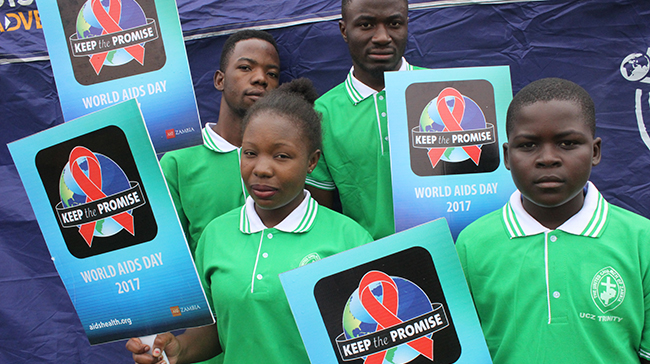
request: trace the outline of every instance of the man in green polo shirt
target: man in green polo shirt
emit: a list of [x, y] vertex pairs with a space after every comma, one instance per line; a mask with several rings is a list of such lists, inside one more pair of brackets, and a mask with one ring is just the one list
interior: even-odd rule
[[410, 70], [415, 69], [403, 58], [408, 32], [408, 0], [342, 0], [342, 19], [339, 23], [340, 31], [349, 48], [353, 66], [345, 81], [316, 100], [315, 109], [322, 113], [323, 145], [321, 158], [315, 170], [307, 178], [307, 187], [318, 202], [329, 207], [333, 207], [335, 195], [334, 190], [338, 189], [342, 212], [366, 228], [375, 240], [395, 233], [390, 164], [390, 157], [384, 84], [384, 72]]
[[214, 84], [216, 89], [222, 92], [218, 123], [208, 123], [202, 131], [203, 145], [183, 149], [166, 153], [160, 161], [176, 209], [187, 238], [192, 254], [204, 228], [214, 218], [244, 204], [247, 193], [241, 180], [239, 156], [239, 148], [241, 144], [241, 123], [244, 115], [257, 99], [278, 86], [280, 69], [280, 64], [276, 42], [269, 33], [253, 30], [245, 30], [232, 34], [224, 44], [219, 67], [214, 76]]

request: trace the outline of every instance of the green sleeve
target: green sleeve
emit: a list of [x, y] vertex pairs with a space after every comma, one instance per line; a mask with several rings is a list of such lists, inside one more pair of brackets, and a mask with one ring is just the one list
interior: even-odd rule
[[472, 292], [471, 280], [469, 273], [469, 268], [467, 262], [467, 242], [466, 238], [467, 234], [465, 234], [465, 229], [459, 235], [455, 244], [459, 259], [471, 294]]
[[174, 205], [187, 240], [190, 241], [189, 226], [189, 222], [187, 217], [185, 214], [181, 200], [179, 186], [179, 175], [178, 162], [173, 153], [167, 153], [160, 159], [160, 164]]
[[[326, 154], [324, 150], [322, 150], [321, 156], [315, 169], [306, 177], [306, 184], [324, 190], [334, 190], [335, 186], [330, 172], [328, 167]], [[317, 100], [315, 106], [316, 111], [322, 114], [323, 144], [327, 145], [326, 139], [329, 134], [327, 130], [329, 123], [329, 114], [327, 110], [327, 107]]]
[[643, 328], [640, 346], [638, 354], [644, 360], [650, 361], [650, 229], [645, 229], [644, 233], [641, 236], [639, 243], [639, 256], [641, 260], [641, 265], [642, 281], [644, 293], [644, 306], [645, 314], [643, 320]]

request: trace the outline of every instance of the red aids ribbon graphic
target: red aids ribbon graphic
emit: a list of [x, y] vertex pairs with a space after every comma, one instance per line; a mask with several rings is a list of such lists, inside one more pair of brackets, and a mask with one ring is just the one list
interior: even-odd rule
[[[77, 184], [86, 195], [86, 203], [107, 197], [102, 190], [102, 176], [101, 167], [95, 155], [88, 149], [77, 145], [70, 153], [69, 162], [70, 168], [73, 178]], [[134, 229], [133, 216], [127, 212], [123, 212], [112, 217], [115, 221], [134, 236]], [[96, 222], [90, 222], [80, 226], [78, 230], [90, 248], [91, 248]], [[77, 161], [85, 156], [88, 167], [88, 176], [82, 171]]]
[[[464, 131], [460, 124], [463, 117], [465, 109], [465, 104], [464, 97], [454, 88], [448, 87], [441, 91], [437, 98], [437, 110], [445, 126], [443, 132], [451, 131], [449, 132]], [[462, 148], [470, 157], [475, 164], [478, 165], [480, 160], [481, 150], [478, 146], [474, 145], [472, 146], [464, 146]], [[447, 148], [432, 148], [428, 151], [428, 155], [434, 169], [446, 149]], [[454, 96], [454, 102], [453, 111], [450, 110], [445, 98], [449, 96]]]
[[[123, 30], [119, 25], [119, 23], [121, 16], [122, 5], [121, 0], [110, 0], [108, 14], [102, 5], [100, 0], [92, 0], [91, 5], [92, 10], [95, 17], [103, 29], [102, 35], [118, 32]], [[137, 44], [124, 48], [128, 53], [142, 65], [144, 61], [144, 46]], [[104, 62], [108, 54], [108, 52], [93, 54], [90, 58], [90, 62], [97, 74], [101, 71]]]
[[[403, 321], [396, 316], [399, 304], [398, 301], [398, 291], [397, 286], [391, 277], [380, 271], [369, 271], [362, 279], [359, 286], [359, 298], [364, 308], [368, 313], [378, 324], [377, 331], [386, 328], [401, 324]], [[406, 344], [418, 352], [433, 361], [433, 340], [427, 337], [421, 337]], [[383, 351], [368, 356], [365, 360], [363, 364], [381, 364], [387, 352]], [[369, 286], [378, 282], [382, 285], [383, 299], [380, 303], [372, 292]]]

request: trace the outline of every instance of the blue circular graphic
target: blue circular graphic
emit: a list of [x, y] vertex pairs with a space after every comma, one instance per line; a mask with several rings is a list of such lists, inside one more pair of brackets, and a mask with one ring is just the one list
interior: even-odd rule
[[[405, 279], [391, 276], [397, 286], [398, 292], [398, 300], [399, 304], [397, 313], [397, 317], [402, 321], [406, 321], [432, 311], [432, 306], [426, 294], [415, 284]], [[344, 332], [346, 339], [356, 338], [376, 331], [378, 324], [370, 315], [363, 306], [359, 298], [359, 291], [357, 287], [348, 300], [344, 309], [342, 323]], [[407, 345], [401, 345], [387, 350], [383, 363], [386, 364], [402, 364], [410, 362], [421, 354]], [[374, 282], [369, 287], [373, 295], [381, 302], [383, 298], [383, 289], [380, 282]], [[432, 334], [425, 336], [430, 338]]]
[[[101, 154], [94, 153], [100, 165], [101, 170], [102, 192], [108, 196], [128, 189], [131, 187], [127, 177], [119, 166], [109, 158]], [[61, 175], [59, 187], [59, 191], [62, 204], [66, 208], [86, 203], [86, 195], [79, 186], [73, 177], [70, 168], [70, 164], [67, 163]], [[99, 237], [105, 237], [113, 235], [121, 231], [124, 228], [110, 217], [96, 221], [95, 229], [93, 235]], [[85, 175], [88, 176], [88, 163], [86, 157], [80, 157], [78, 161], [79, 166]]]

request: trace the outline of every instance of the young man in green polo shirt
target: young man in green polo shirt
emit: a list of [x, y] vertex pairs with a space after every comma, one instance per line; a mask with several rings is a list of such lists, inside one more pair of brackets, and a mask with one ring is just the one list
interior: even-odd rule
[[460, 233], [456, 246], [477, 310], [489, 349], [495, 364], [514, 363], [617, 363], [650, 364], [650, 220], [608, 203], [589, 180], [591, 168], [599, 163], [601, 156], [601, 139], [595, 137], [595, 114], [593, 101], [585, 90], [570, 81], [553, 78], [536, 81], [521, 90], [514, 98], [508, 110], [506, 124], [508, 142], [504, 144], [504, 161], [518, 189], [503, 208], [478, 219]]
[[202, 131], [204, 144], [166, 153], [160, 162], [181, 222], [187, 238], [192, 254], [204, 228], [212, 219], [244, 204], [247, 194], [240, 176], [239, 148], [241, 144], [241, 125], [243, 116], [256, 100], [267, 92], [277, 87], [279, 82], [280, 64], [276, 42], [269, 33], [253, 30], [246, 30], [235, 33], [228, 38], [223, 47], [219, 68], [214, 75], [214, 84], [216, 89], [222, 92], [218, 123], [208, 123]]
[[415, 69], [403, 58], [408, 32], [408, 0], [342, 0], [342, 19], [339, 23], [340, 31], [349, 48], [353, 66], [345, 81], [328, 92], [316, 101], [315, 108], [322, 113], [323, 145], [321, 158], [315, 170], [307, 179], [308, 188], [316, 200], [325, 206], [332, 207], [335, 189], [338, 189], [343, 213], [356, 221], [370, 232], [375, 240], [395, 233], [390, 164], [390, 157], [384, 84], [384, 72], [410, 70]]

